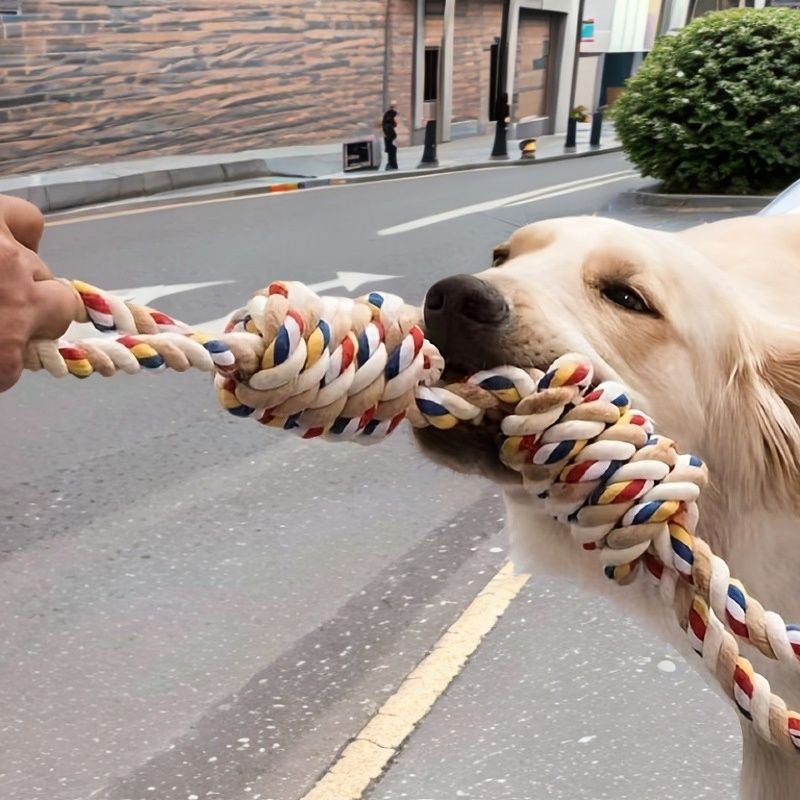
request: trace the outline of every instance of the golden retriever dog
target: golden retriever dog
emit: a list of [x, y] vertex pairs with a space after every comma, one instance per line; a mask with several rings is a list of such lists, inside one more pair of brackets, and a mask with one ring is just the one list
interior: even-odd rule
[[[446, 377], [457, 378], [501, 363], [542, 368], [567, 351], [591, 357], [599, 380], [616, 379], [630, 388], [634, 404], [654, 418], [657, 431], [676, 440], [683, 451], [698, 454], [707, 462], [713, 482], [701, 495], [699, 532], [755, 597], [790, 623], [800, 621], [800, 217], [755, 217], [731, 219], [672, 233], [643, 229], [617, 221], [593, 217], [551, 220], [525, 226], [495, 250], [493, 267], [477, 275], [447, 278], [428, 289], [424, 311], [427, 333], [448, 361]], [[605, 578], [594, 555], [581, 550], [498, 459], [497, 431], [488, 426], [462, 427], [454, 431], [422, 430], [416, 436], [427, 454], [458, 471], [480, 473], [503, 486], [514, 561], [520, 570], [568, 577], [623, 604], [631, 614], [658, 630], [703, 671], [671, 613], [641, 583], [621, 588]], [[800, 796], [800, 752], [792, 758], [759, 739], [744, 719], [741, 795], [744, 800], [797, 800]], [[800, 668], [793, 674], [744, 647], [747, 656], [793, 709], [800, 709]]]

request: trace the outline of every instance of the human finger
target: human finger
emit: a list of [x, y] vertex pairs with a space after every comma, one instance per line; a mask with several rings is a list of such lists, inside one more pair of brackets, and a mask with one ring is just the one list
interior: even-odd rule
[[35, 282], [32, 291], [32, 300], [31, 305], [33, 313], [30, 338], [41, 338], [54, 340], [62, 337], [70, 325], [77, 317], [77, 308], [78, 298], [73, 288], [64, 282], [57, 280], [43, 280]]
[[36, 253], [38, 249], [44, 228], [44, 218], [40, 210], [33, 204], [23, 199], [7, 195], [0, 195], [0, 227], [8, 231], [15, 240]]
[[23, 367], [23, 356], [22, 349], [19, 344], [9, 341], [0, 341], [0, 393], [6, 391], [14, 386], [20, 378]]

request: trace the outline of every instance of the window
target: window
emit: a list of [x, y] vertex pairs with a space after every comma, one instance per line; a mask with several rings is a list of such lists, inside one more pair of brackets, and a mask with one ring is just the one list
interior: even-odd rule
[[754, 0], [730, 0], [695, 0], [691, 9], [691, 18], [693, 19], [702, 16], [706, 14], [738, 7], [753, 7]]
[[0, 0], [0, 16], [9, 15], [19, 15], [21, 11], [20, 6], [20, 0]]
[[424, 102], [432, 102], [438, 100], [439, 66], [439, 48], [434, 47], [430, 47], [425, 49], [424, 80]]

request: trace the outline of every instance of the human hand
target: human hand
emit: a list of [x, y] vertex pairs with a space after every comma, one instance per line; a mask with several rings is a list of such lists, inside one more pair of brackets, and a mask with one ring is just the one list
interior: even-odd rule
[[44, 218], [35, 206], [18, 198], [0, 195], [0, 392], [6, 391], [16, 383], [21, 375], [25, 350], [32, 339], [57, 339], [63, 335], [80, 310], [80, 300], [70, 285], [54, 278], [52, 272], [36, 253], [44, 228]]

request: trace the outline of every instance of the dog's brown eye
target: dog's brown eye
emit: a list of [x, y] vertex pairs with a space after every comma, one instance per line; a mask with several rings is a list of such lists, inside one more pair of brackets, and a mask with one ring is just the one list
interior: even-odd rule
[[639, 293], [630, 287], [624, 284], [612, 284], [602, 288], [601, 292], [608, 300], [621, 307], [634, 312], [653, 315], [656, 313], [646, 302]]

